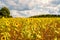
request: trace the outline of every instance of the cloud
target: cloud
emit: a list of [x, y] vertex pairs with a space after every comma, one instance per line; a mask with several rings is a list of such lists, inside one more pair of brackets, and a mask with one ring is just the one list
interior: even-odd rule
[[7, 8], [7, 5], [6, 5], [0, 1], [0, 8], [3, 8], [1, 7], [6, 6]]
[[32, 10], [23, 11], [11, 10], [11, 15], [14, 17], [27, 17], [37, 15], [50, 14], [48, 12], [44, 12], [40, 11]]
[[25, 17], [22, 15], [20, 15], [20, 12], [16, 10], [11, 10], [11, 14], [9, 15], [12, 15], [14, 17]]
[[55, 6], [57, 5], [60, 5], [60, 0], [54, 0], [50, 3]]
[[2, 5], [6, 5], [8, 8], [9, 6], [9, 8], [11, 11], [11, 15], [15, 17], [17, 16], [21, 17], [19, 16], [23, 17], [27, 17], [35, 15], [48, 14], [53, 14], [60, 15], [60, 0], [1, 0], [1, 2], [0, 6], [1, 4], [0, 8]]
[[5, 4], [12, 10], [14, 9], [15, 10], [21, 10], [19, 11], [24, 10], [29, 10], [26, 0], [23, 4], [22, 1], [23, 0], [19, 1], [21, 0], [3, 0], [2, 2]]

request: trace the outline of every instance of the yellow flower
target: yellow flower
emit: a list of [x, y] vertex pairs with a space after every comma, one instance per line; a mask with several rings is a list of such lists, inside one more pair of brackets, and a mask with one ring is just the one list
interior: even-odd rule
[[41, 38], [41, 35], [37, 35], [38, 38]]
[[7, 37], [3, 36], [2, 35], [1, 40], [6, 40], [6, 38]]

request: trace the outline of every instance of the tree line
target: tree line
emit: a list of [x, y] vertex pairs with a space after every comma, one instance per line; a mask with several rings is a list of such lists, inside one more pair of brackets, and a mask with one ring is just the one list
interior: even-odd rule
[[10, 10], [6, 7], [2, 7], [0, 10], [0, 18], [5, 17], [5, 18], [9, 18], [13, 16], [10, 16]]
[[32, 16], [29, 18], [34, 18], [45, 17], [60, 17], [60, 15], [55, 15], [47, 14], [45, 15], [40, 15]]

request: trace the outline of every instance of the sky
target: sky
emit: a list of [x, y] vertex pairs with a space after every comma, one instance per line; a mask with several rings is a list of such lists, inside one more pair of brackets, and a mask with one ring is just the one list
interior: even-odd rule
[[12, 15], [14, 17], [28, 17], [36, 15], [43, 15], [47, 14], [60, 15], [60, 0], [0, 0], [0, 8], [4, 7], [8, 7], [10, 11], [10, 15]]

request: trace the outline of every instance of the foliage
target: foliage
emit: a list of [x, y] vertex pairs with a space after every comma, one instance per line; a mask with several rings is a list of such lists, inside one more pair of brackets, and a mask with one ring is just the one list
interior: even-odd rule
[[10, 16], [11, 18], [10, 13], [10, 12], [8, 8], [6, 7], [2, 7], [0, 11], [0, 16], [3, 17], [4, 16], [5, 17], [9, 17]]
[[4, 18], [0, 19], [0, 36], [1, 40], [60, 40], [60, 18], [6, 18], [2, 17]]
[[45, 15], [40, 15], [32, 16], [29, 18], [34, 18], [45, 17], [60, 17], [60, 15], [55, 15], [47, 14]]

